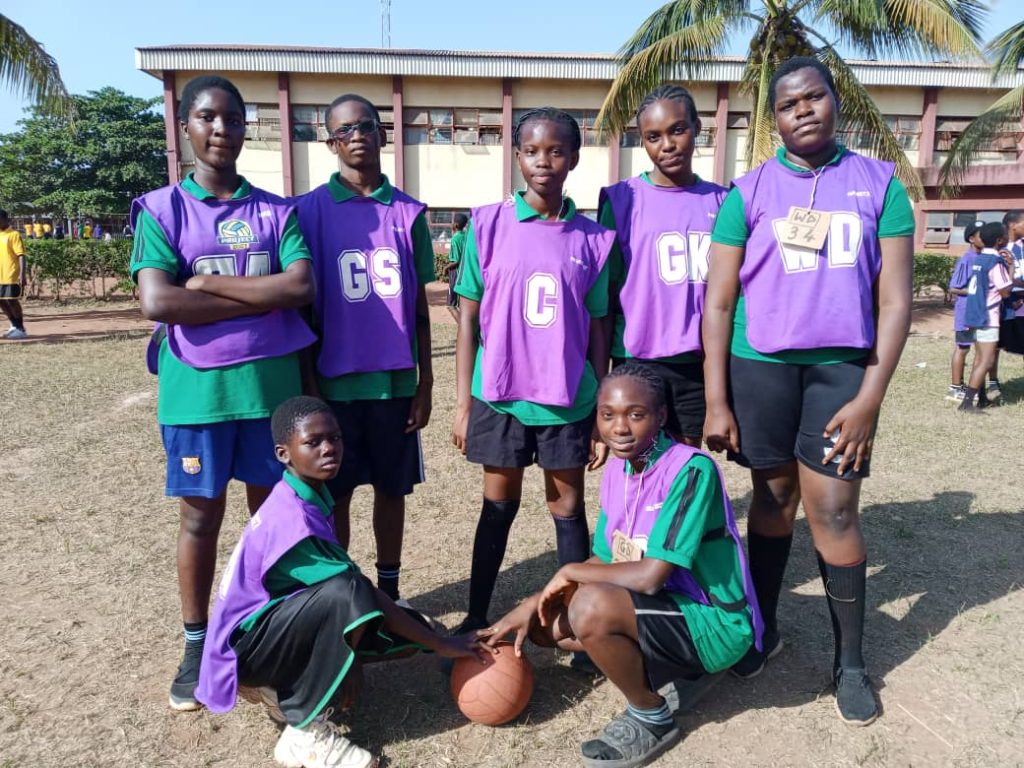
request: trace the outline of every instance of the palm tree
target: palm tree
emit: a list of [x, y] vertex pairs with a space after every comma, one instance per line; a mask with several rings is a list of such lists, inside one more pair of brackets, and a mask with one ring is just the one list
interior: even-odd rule
[[31, 37], [23, 28], [4, 15], [0, 14], [0, 83], [22, 96], [39, 105], [49, 112], [70, 116], [73, 111], [73, 102], [61, 78], [59, 68], [55, 59], [44, 51], [43, 46]]
[[[1007, 133], [1016, 134], [1020, 129], [1020, 123], [1024, 109], [1024, 83], [1012, 89], [972, 121], [954, 143], [941, 167], [939, 181], [943, 196], [949, 196], [957, 193], [975, 155], [988, 147], [999, 134]], [[1024, 20], [1006, 29], [986, 46], [986, 52], [993, 62], [992, 69], [993, 81], [1002, 76], [1015, 74], [1024, 62]]]
[[843, 111], [844, 130], [860, 131], [872, 153], [897, 164], [897, 174], [917, 200], [924, 196], [921, 181], [875, 103], [836, 49], [837, 45], [870, 59], [881, 56], [926, 58], [931, 56], [980, 57], [980, 28], [988, 7], [980, 0], [672, 0], [653, 12], [619, 51], [621, 69], [604, 102], [598, 119], [603, 128], [617, 134], [627, 127], [642, 96], [663, 79], [678, 78], [681, 71], [689, 78], [697, 77], [723, 55], [733, 34], [753, 30], [740, 88], [751, 95], [753, 104], [746, 149], [748, 168], [770, 157], [774, 149], [773, 118], [768, 106], [768, 84], [779, 63], [797, 55], [816, 55], [833, 73]]

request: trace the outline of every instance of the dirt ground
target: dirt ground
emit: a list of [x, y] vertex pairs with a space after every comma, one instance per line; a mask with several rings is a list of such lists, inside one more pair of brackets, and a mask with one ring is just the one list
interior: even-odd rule
[[[144, 329], [125, 304], [92, 318], [93, 309], [29, 304], [27, 323], [35, 337], [62, 328], [65, 341], [87, 337], [85, 343], [0, 344], [0, 458], [0, 617], [0, 766], [269, 766], [277, 730], [257, 707], [243, 703], [229, 716], [172, 713], [166, 706], [167, 688], [179, 659], [181, 630], [174, 574], [175, 503], [163, 497], [163, 456], [155, 423], [156, 381], [144, 370]], [[1024, 764], [1024, 664], [1019, 649], [1024, 627], [1024, 565], [1020, 557], [1024, 528], [1017, 461], [1024, 404], [1024, 368], [1019, 357], [1003, 360], [1004, 406], [974, 420], [959, 415], [942, 399], [947, 381], [949, 320], [941, 308], [922, 306], [882, 415], [871, 479], [863, 485], [862, 512], [870, 556], [866, 651], [885, 715], [867, 729], [850, 729], [837, 720], [827, 682], [832, 635], [805, 523], [800, 523], [779, 612], [786, 648], [761, 677], [748, 683], [724, 678], [695, 711], [681, 717], [685, 739], [656, 765], [833, 766], [999, 766]], [[530, 648], [538, 685], [526, 714], [501, 729], [468, 724], [455, 709], [436, 659], [425, 657], [368, 668], [363, 703], [348, 719], [354, 740], [384, 754], [390, 766], [577, 766], [578, 745], [623, 706], [611, 685], [579, 676], [549, 652]], [[433, 419], [423, 435], [428, 481], [410, 497], [402, 593], [452, 627], [465, 603], [472, 536], [479, 507], [481, 477], [447, 442], [453, 406], [454, 326], [441, 315], [434, 326], [436, 381]], [[542, 585], [554, 569], [554, 531], [543, 506], [539, 473], [532, 469], [495, 600], [495, 614]], [[362, 492], [354, 504], [353, 555], [358, 563], [373, 563], [369, 494]], [[246, 518], [240, 487], [232, 486], [221, 546], [222, 565]], [[726, 478], [741, 518], [749, 503], [749, 479], [729, 464]], [[587, 481], [591, 525], [598, 510], [596, 475]]]

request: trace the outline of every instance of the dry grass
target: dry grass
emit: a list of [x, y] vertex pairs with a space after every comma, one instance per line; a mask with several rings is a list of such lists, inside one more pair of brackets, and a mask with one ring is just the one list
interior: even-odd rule
[[[1008, 405], [976, 420], [964, 418], [943, 401], [949, 342], [917, 337], [911, 341], [884, 411], [871, 480], [864, 486], [863, 513], [871, 555], [867, 646], [871, 669], [879, 682], [886, 715], [869, 729], [851, 730], [838, 723], [826, 685], [832, 642], [806, 527], [801, 523], [780, 612], [787, 649], [760, 678], [747, 684], [727, 679], [706, 699], [700, 711], [682, 718], [688, 736], [660, 765], [1001, 765], [1021, 763], [1024, 699], [1019, 639], [1024, 634], [1021, 547], [1024, 536], [1018, 465], [1024, 409], [1024, 370], [1018, 357], [1002, 362]], [[174, 574], [175, 504], [162, 496], [163, 458], [154, 419], [156, 381], [146, 373], [140, 339], [0, 349], [0, 399], [4, 408], [0, 444], [0, 614], [5, 618], [0, 649], [0, 765], [269, 766], [276, 730], [257, 708], [243, 704], [227, 717], [169, 712], [165, 692], [177, 662], [181, 637]], [[539, 674], [534, 702], [517, 725], [495, 729], [466, 724], [450, 702], [444, 677], [428, 656], [369, 669], [364, 702], [351, 722], [356, 740], [386, 753], [391, 766], [576, 765], [579, 740], [597, 729], [623, 704], [612, 686], [578, 677], [550, 654], [530, 650]], [[453, 624], [465, 602], [471, 540], [479, 506], [480, 472], [457, 455], [447, 441], [453, 402], [453, 327], [435, 325], [437, 378], [434, 417], [424, 436], [429, 479], [410, 499], [403, 592], [416, 604]], [[553, 528], [543, 510], [539, 474], [528, 473], [526, 498], [495, 603], [501, 609], [540, 586], [554, 568]], [[357, 494], [353, 555], [371, 564], [368, 493]], [[223, 562], [246, 518], [238, 488], [233, 488], [222, 542]], [[749, 482], [731, 465], [725, 470], [740, 513], [747, 507]], [[596, 477], [589, 480], [591, 519], [596, 515]]]

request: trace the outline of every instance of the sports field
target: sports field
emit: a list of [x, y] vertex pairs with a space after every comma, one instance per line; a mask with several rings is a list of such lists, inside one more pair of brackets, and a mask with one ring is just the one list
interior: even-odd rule
[[[976, 418], [961, 416], [944, 400], [949, 340], [917, 335], [910, 340], [883, 411], [870, 480], [864, 486], [862, 509], [869, 549], [867, 656], [885, 712], [875, 725], [856, 731], [838, 722], [827, 685], [832, 636], [806, 526], [799, 523], [779, 616], [786, 648], [761, 677], [749, 683], [727, 678], [683, 721], [686, 737], [656, 765], [1001, 766], [1024, 762], [1024, 592], [1024, 523], [1020, 458], [1024, 420], [1024, 364], [1008, 356], [1001, 363], [1005, 405]], [[0, 347], [0, 723], [0, 766], [269, 766], [277, 729], [256, 706], [242, 703], [232, 715], [174, 714], [166, 707], [167, 689], [179, 659], [181, 630], [173, 560], [177, 504], [163, 497], [163, 456], [155, 423], [156, 380], [144, 370], [144, 339], [134, 338]], [[538, 673], [535, 697], [522, 719], [497, 729], [467, 724], [452, 704], [437, 660], [427, 657], [368, 667], [363, 702], [349, 720], [356, 742], [384, 753], [390, 766], [574, 766], [580, 740], [599, 729], [623, 704], [613, 686], [572, 673], [564, 659], [529, 648]], [[433, 419], [424, 434], [428, 482], [410, 498], [402, 592], [416, 606], [453, 625], [466, 598], [470, 548], [480, 499], [481, 474], [451, 448], [448, 435], [454, 401], [454, 325], [434, 325], [436, 387]], [[501, 610], [543, 584], [555, 565], [554, 532], [542, 502], [540, 476], [532, 469], [495, 603]], [[352, 551], [357, 562], [372, 564], [368, 493], [361, 493], [354, 506]], [[232, 486], [222, 539], [222, 566], [246, 518], [240, 486]], [[731, 465], [725, 471], [741, 517], [749, 500], [747, 476]], [[597, 516], [596, 477], [588, 485], [591, 525]]]

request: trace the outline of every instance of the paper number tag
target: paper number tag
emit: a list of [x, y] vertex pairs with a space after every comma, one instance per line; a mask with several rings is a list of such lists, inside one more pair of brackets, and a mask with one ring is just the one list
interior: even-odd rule
[[633, 541], [619, 531], [615, 531], [613, 534], [612, 548], [613, 562], [633, 562], [641, 560], [643, 556], [643, 551], [638, 544]]
[[831, 213], [819, 211], [791, 205], [781, 238], [782, 242], [787, 245], [809, 249], [820, 250], [823, 246], [829, 230]]

